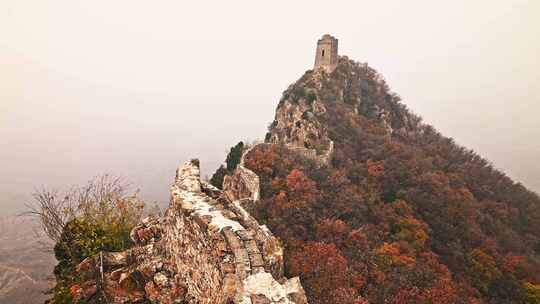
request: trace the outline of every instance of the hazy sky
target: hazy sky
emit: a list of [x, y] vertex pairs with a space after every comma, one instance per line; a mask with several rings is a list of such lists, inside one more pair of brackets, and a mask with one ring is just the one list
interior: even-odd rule
[[166, 201], [176, 166], [191, 157], [200, 157], [204, 173], [210, 174], [224, 158], [228, 148], [239, 140], [263, 138], [282, 91], [313, 65], [316, 40], [324, 33], [334, 34], [339, 40], [339, 54], [370, 64], [385, 76], [393, 90], [402, 96], [404, 103], [447, 136], [454, 137], [458, 143], [474, 149], [508, 174], [536, 191], [540, 191], [540, 0], [370, 1], [236, 1], [0, 0], [0, 215], [13, 213], [36, 186], [63, 187], [84, 182], [90, 177], [106, 172], [124, 176], [140, 187], [145, 199]]

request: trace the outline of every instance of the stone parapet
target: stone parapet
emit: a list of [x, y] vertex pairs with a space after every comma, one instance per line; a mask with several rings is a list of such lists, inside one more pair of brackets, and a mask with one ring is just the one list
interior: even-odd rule
[[239, 201], [231, 201], [223, 192], [201, 181], [198, 161], [194, 160], [179, 167], [171, 192], [170, 206], [163, 217], [145, 220], [134, 228], [131, 236], [136, 246], [123, 252], [115, 253], [104, 252], [99, 256], [89, 258], [76, 267], [84, 282], [73, 287], [72, 291], [76, 303], [101, 295], [111, 303], [140, 303], [144, 301], [159, 303], [255, 304], [260, 303], [301, 304], [308, 303], [298, 278], [286, 279], [283, 275], [283, 252], [278, 241], [266, 227], [261, 225], [244, 209]]

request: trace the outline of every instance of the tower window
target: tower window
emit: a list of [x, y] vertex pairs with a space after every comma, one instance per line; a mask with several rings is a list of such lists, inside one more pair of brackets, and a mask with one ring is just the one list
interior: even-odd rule
[[322, 50], [322, 56], [323, 58], [325, 54], [325, 50]]

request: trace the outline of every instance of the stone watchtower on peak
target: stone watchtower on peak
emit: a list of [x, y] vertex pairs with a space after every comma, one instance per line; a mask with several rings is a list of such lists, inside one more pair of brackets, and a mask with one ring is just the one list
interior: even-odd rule
[[333, 71], [336, 67], [338, 62], [338, 39], [328, 34], [324, 34], [322, 38], [318, 40], [315, 60], [315, 64], [314, 69], [318, 69], [322, 68], [329, 73]]

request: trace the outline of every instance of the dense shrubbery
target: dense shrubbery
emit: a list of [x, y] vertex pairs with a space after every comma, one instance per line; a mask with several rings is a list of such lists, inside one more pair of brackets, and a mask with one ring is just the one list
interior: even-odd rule
[[[56, 281], [56, 285], [54, 289], [52, 303], [56, 304], [63, 303], [71, 303], [71, 295], [68, 291], [70, 286], [79, 281], [75, 271], [75, 267], [86, 258], [96, 255], [101, 251], [121, 251], [127, 248], [132, 244], [129, 235], [132, 225], [125, 226], [119, 225], [118, 221], [106, 225], [93, 223], [87, 220], [82, 219], [72, 219], [63, 230], [60, 240], [55, 244], [54, 251], [58, 263], [54, 270]], [[94, 303], [100, 303], [99, 300]]]
[[220, 166], [212, 176], [209, 181], [211, 185], [212, 185], [218, 188], [218, 189], [222, 189], [223, 182], [224, 178], [230, 172], [222, 165], [220, 165]]
[[223, 182], [225, 175], [232, 174], [241, 160], [242, 155], [245, 147], [243, 142], [241, 141], [231, 148], [226, 158], [225, 164], [226, 166], [221, 165], [212, 176], [210, 179], [210, 184], [220, 189], [222, 188]]
[[[35, 193], [36, 202], [32, 207], [31, 214], [37, 215], [41, 222], [45, 232], [54, 242], [54, 252], [58, 263], [54, 270], [56, 284], [52, 291], [52, 297], [48, 303], [55, 304], [72, 303], [70, 287], [79, 281], [75, 267], [86, 258], [96, 255], [101, 251], [121, 251], [130, 247], [132, 243], [130, 236], [131, 229], [140, 221], [145, 211], [145, 204], [137, 198], [137, 193], [128, 193], [129, 186], [120, 179], [105, 175], [90, 181], [87, 185], [74, 188], [62, 195], [58, 195], [53, 191], [43, 190]], [[102, 299], [92, 299], [92, 303], [107, 303]]]
[[[515, 183], [475, 153], [457, 145], [408, 112], [396, 95], [391, 93], [381, 77], [369, 68], [342, 60], [334, 74], [324, 79], [322, 88], [319, 94], [328, 111], [323, 119], [336, 146], [330, 166], [320, 167], [280, 146], [260, 146], [251, 151], [246, 160], [246, 166], [260, 175], [262, 200], [255, 206], [255, 216], [283, 240], [286, 246], [286, 269], [289, 275], [300, 275], [311, 303], [362, 303], [366, 300], [373, 303], [540, 303], [540, 199], [536, 194]], [[395, 133], [389, 137], [380, 115], [383, 110]], [[359, 95], [362, 102], [359, 107], [353, 102]]]

